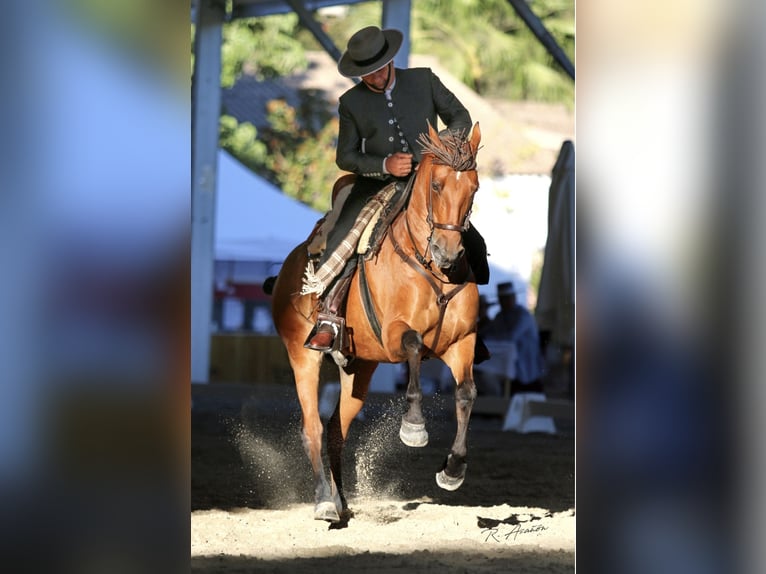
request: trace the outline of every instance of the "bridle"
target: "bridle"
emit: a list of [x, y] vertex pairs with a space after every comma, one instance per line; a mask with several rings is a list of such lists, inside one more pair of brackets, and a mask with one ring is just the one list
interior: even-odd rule
[[472, 209], [469, 208], [464, 217], [462, 225], [441, 223], [433, 221], [433, 196], [432, 173], [432, 168], [429, 172], [429, 180], [428, 185], [429, 189], [426, 221], [428, 222], [430, 229], [429, 240], [429, 244], [435, 229], [441, 229], [449, 231], [466, 232], [469, 228], [469, 222]]
[[[426, 221], [429, 227], [429, 234], [426, 240], [426, 247], [425, 251], [430, 254], [430, 246], [433, 239], [433, 235], [436, 229], [463, 233], [469, 229], [470, 225], [471, 208], [469, 208], [464, 217], [462, 224], [456, 224], [435, 222], [433, 216], [433, 183], [432, 176], [434, 164], [432, 159], [430, 163], [428, 175], [428, 190], [427, 212]], [[436, 278], [443, 283], [447, 282], [435, 273], [432, 266], [433, 260], [428, 258], [418, 250], [418, 246], [411, 229], [407, 211], [405, 210], [404, 215], [406, 227], [410, 240], [414, 250], [414, 255], [418, 262]]]

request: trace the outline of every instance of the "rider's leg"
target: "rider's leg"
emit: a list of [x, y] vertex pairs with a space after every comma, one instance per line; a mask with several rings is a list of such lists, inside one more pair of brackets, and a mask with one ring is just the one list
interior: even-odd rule
[[346, 297], [352, 278], [354, 265], [348, 265], [341, 277], [337, 279], [325, 296], [318, 314], [318, 319], [313, 334], [305, 344], [305, 347], [321, 351], [328, 351], [332, 350], [335, 339], [339, 335], [342, 324], [345, 307]]
[[319, 266], [326, 262], [335, 251], [354, 225], [358, 216], [369, 199], [375, 195], [381, 188], [384, 182], [362, 177], [358, 177], [342, 207], [334, 226], [329, 230], [325, 250], [319, 262]]
[[[324, 295], [317, 322], [310, 338], [306, 341], [305, 346], [312, 349], [323, 351], [331, 350], [342, 324], [342, 316], [346, 295], [352, 275], [347, 265], [342, 275], [329, 289]], [[369, 199], [379, 191], [385, 182], [362, 177], [358, 177], [344, 204], [334, 227], [329, 231], [324, 254], [319, 262], [318, 267], [322, 265], [330, 257], [350, 231], [362, 209]]]

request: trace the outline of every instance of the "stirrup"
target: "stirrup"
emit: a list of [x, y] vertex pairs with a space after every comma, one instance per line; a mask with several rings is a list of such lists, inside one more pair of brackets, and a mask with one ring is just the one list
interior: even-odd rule
[[[339, 339], [340, 327], [336, 321], [325, 319], [320, 319], [314, 326], [308, 336], [303, 347], [328, 353], [336, 349], [338, 345]], [[316, 336], [320, 329], [324, 324], [332, 328], [332, 340], [328, 346], [316, 346], [311, 344], [312, 339]]]

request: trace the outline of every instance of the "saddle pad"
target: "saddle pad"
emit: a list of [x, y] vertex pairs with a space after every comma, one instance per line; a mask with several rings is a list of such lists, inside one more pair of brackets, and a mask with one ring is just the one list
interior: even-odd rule
[[332, 252], [324, 263], [316, 270], [314, 262], [310, 257], [304, 274], [301, 295], [315, 293], [321, 296], [332, 281], [342, 271], [350, 257], [355, 253], [360, 238], [372, 216], [381, 206], [386, 204], [387, 198], [397, 186], [390, 184], [374, 196], [365, 204], [357, 218], [355, 224], [342, 240], [337, 248]]
[[373, 232], [384, 210], [390, 201], [391, 198], [396, 190], [396, 186], [394, 184], [390, 184], [379, 192], [382, 202], [373, 213], [369, 222], [365, 228], [361, 236], [356, 250], [357, 254], [365, 254], [368, 250], [370, 246], [370, 240]]

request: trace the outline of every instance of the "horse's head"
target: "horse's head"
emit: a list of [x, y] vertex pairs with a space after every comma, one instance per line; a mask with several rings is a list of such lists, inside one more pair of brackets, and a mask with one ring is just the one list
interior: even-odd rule
[[463, 255], [462, 232], [468, 229], [469, 219], [475, 193], [479, 186], [476, 168], [476, 158], [481, 136], [478, 122], [474, 125], [469, 136], [461, 134], [447, 133], [441, 137], [429, 123], [429, 135], [421, 134], [419, 141], [423, 149], [423, 156], [418, 171], [416, 186], [421, 192], [412, 194], [411, 205], [415, 202], [426, 214], [426, 221], [429, 227], [429, 240], [428, 244], [433, 262], [441, 269], [448, 269]]

